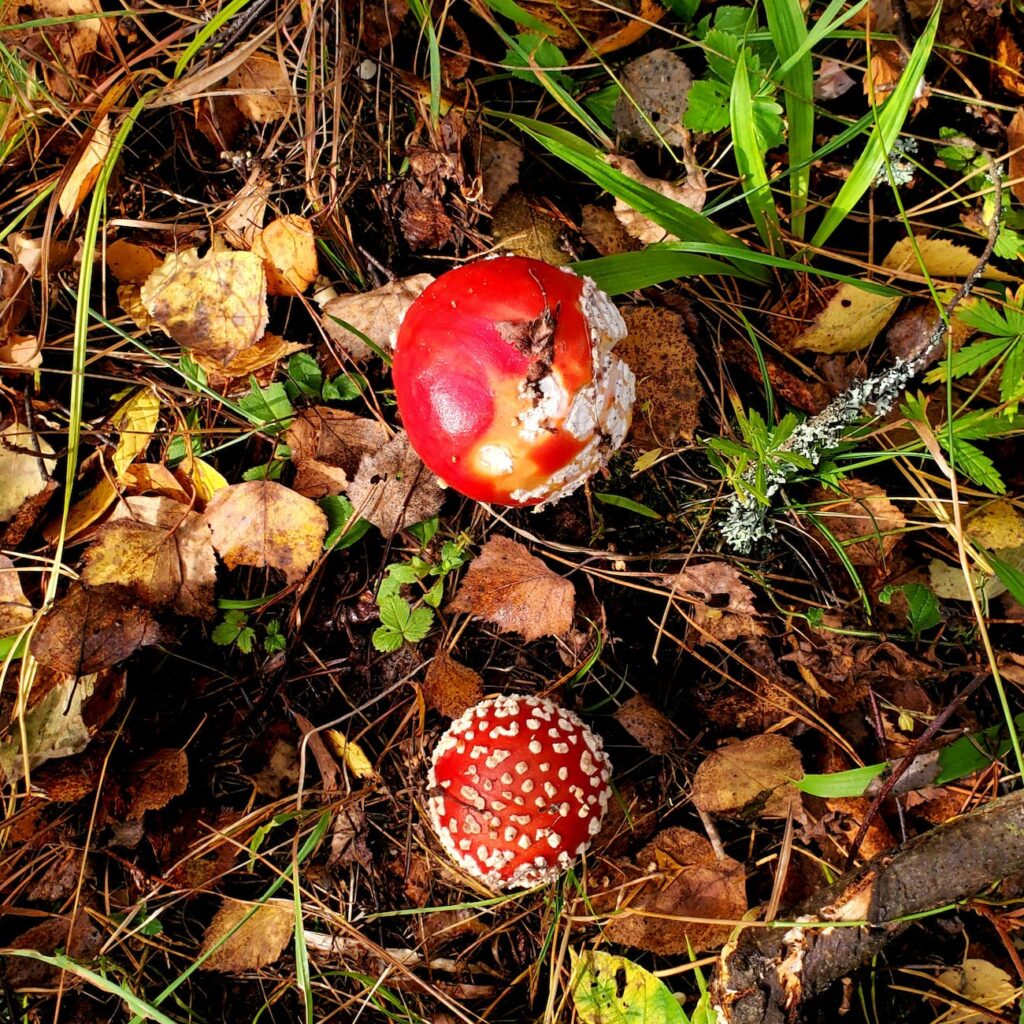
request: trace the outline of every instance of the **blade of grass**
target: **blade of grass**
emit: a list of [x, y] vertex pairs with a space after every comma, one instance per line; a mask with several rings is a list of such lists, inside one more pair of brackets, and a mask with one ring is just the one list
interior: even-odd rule
[[792, 234], [799, 239], [804, 238], [810, 179], [810, 159], [813, 142], [814, 111], [813, 98], [813, 67], [810, 47], [805, 47], [808, 35], [804, 12], [798, 0], [763, 0], [769, 28], [784, 69], [778, 73], [783, 87], [788, 126], [788, 141], [791, 223]]
[[716, 275], [750, 277], [746, 272], [732, 265], [705, 256], [670, 250], [649, 248], [644, 250], [576, 262], [572, 266], [577, 273], [592, 278], [601, 289], [611, 295], [623, 294], [684, 277]]
[[764, 162], [765, 149], [757, 132], [752, 111], [753, 100], [746, 63], [746, 48], [742, 47], [738, 55], [730, 96], [730, 119], [735, 157], [744, 188], [744, 196], [760, 236], [766, 247], [773, 253], [782, 251], [781, 229]]
[[[871, 0], [860, 0], [847, 9], [843, 10], [846, 0], [833, 0], [810, 29], [805, 31], [804, 37], [800, 45], [787, 56], [778, 70], [780, 76], [786, 75], [795, 64], [810, 54], [819, 43], [836, 32], [838, 28], [854, 17], [869, 4]], [[770, 32], [770, 39], [775, 40], [774, 32]], [[877, 41], [880, 37], [876, 33], [874, 37]], [[856, 37], [861, 38], [862, 34], [858, 33]]]
[[438, 37], [432, 19], [431, 7], [423, 0], [409, 0], [410, 8], [421, 27], [421, 31], [426, 35], [428, 52], [430, 95], [430, 115], [431, 123], [435, 128], [439, 125], [441, 90], [441, 63]]
[[921, 36], [916, 43], [898, 84], [881, 108], [873, 107], [871, 112], [875, 118], [874, 127], [861, 155], [853, 166], [849, 176], [833, 200], [821, 224], [813, 236], [811, 245], [821, 247], [852, 210], [869, 188], [884, 164], [897, 138], [911, 106], [933, 47], [942, 8], [941, 2], [935, 8]]
[[494, 12], [507, 18], [520, 26], [542, 35], [548, 35], [554, 32], [553, 28], [535, 16], [529, 13], [513, 0], [479, 0]]
[[176, 63], [173, 75], [174, 80], [179, 78], [187, 68], [191, 61], [213, 36], [237, 14], [249, 4], [252, 0], [230, 0], [201, 28]]

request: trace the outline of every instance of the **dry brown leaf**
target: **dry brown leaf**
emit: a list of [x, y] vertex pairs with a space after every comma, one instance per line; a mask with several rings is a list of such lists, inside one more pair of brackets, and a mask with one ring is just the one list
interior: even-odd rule
[[282, 572], [289, 583], [299, 582], [321, 552], [328, 525], [326, 516], [314, 502], [273, 481], [257, 480], [228, 486], [212, 496], [204, 513], [212, 532], [214, 548], [230, 569], [239, 565], [273, 568]]
[[147, 811], [162, 809], [173, 799], [184, 794], [188, 788], [189, 774], [188, 760], [184, 750], [175, 748], [157, 750], [135, 761], [127, 773], [127, 781], [120, 786], [118, 792], [109, 796], [106, 811], [108, 817], [120, 820], [141, 819]]
[[99, 176], [104, 162], [109, 152], [112, 140], [110, 133], [110, 116], [103, 118], [74, 167], [57, 200], [61, 212], [66, 218], [71, 216], [89, 195]]
[[306, 218], [295, 215], [288, 215], [274, 220], [260, 231], [253, 241], [252, 251], [263, 259], [267, 278], [267, 287], [270, 294], [280, 296], [293, 296], [301, 294], [316, 280], [318, 273], [318, 258], [315, 238], [312, 226]]
[[[65, 531], [65, 538], [74, 537], [98, 521], [108, 510], [118, 497], [118, 490], [105, 475], [80, 499], [72, 507], [67, 517]], [[43, 530], [43, 537], [52, 544], [60, 532], [61, 522], [59, 517], [48, 521]]]
[[634, 44], [644, 37], [668, 12], [657, 0], [640, 0], [639, 9], [635, 16], [628, 18], [626, 25], [597, 41], [593, 46], [593, 53], [602, 55], [618, 51]]
[[162, 265], [149, 276], [139, 292], [148, 315], [180, 346], [206, 354], [224, 365], [257, 342], [263, 335], [267, 324], [266, 283], [263, 260], [253, 253], [217, 250], [200, 257], [194, 247], [167, 256]]
[[616, 710], [614, 717], [633, 738], [650, 753], [657, 755], [666, 755], [677, 749], [679, 742], [678, 732], [666, 715], [658, 709], [642, 694], [638, 693], [625, 702]]
[[270, 178], [261, 162], [257, 161], [244, 185], [225, 205], [224, 211], [215, 222], [216, 229], [223, 234], [225, 240], [232, 248], [249, 250], [262, 229], [272, 187]]
[[[1010, 975], [1001, 968], [985, 960], [977, 958], [966, 958], [961, 965], [941, 972], [936, 979], [937, 983], [970, 1002], [990, 1010], [997, 1011], [1011, 1006], [1018, 1000], [1019, 992]], [[990, 1014], [968, 1011], [965, 1006], [958, 1005], [950, 1007], [934, 1020], [933, 1024], [987, 1024], [994, 1019]]]
[[412, 303], [434, 279], [432, 275], [420, 274], [393, 282], [368, 292], [338, 296], [325, 303], [322, 312], [322, 324], [328, 337], [354, 360], [361, 361], [367, 359], [375, 353], [359, 336], [345, 326], [350, 325], [367, 337], [380, 349], [388, 352], [404, 315]]
[[[207, 374], [207, 383], [215, 390], [225, 395], [236, 389], [250, 391], [249, 375], [256, 375], [262, 386], [270, 383], [275, 365], [278, 361], [307, 347], [299, 343], [286, 341], [283, 337], [267, 331], [260, 340], [234, 358], [225, 366], [199, 352], [193, 352], [193, 357]], [[264, 380], [260, 371], [269, 370]]]
[[483, 197], [486, 202], [492, 205], [497, 202], [519, 182], [519, 169], [524, 157], [522, 148], [512, 140], [498, 139], [486, 136], [481, 143], [480, 169], [483, 182]]
[[732, 613], [753, 615], [757, 613], [753, 603], [754, 593], [744, 581], [738, 569], [723, 561], [717, 561], [689, 565], [677, 573], [663, 577], [663, 584], [676, 593], [699, 594], [706, 602], [724, 596], [728, 598], [725, 609]]
[[124, 478], [128, 493], [134, 495], [153, 494], [167, 497], [185, 505], [189, 505], [189, 493], [165, 465], [154, 463], [140, 463], [129, 466], [125, 471]]
[[558, 244], [562, 229], [560, 221], [530, 200], [520, 190], [511, 190], [495, 206], [492, 216], [492, 233], [501, 248], [513, 254], [539, 259], [557, 266], [568, 264], [569, 256]]
[[[698, 951], [717, 948], [727, 941], [733, 929], [731, 922], [739, 922], [748, 909], [745, 891], [745, 871], [742, 864], [730, 858], [719, 859], [707, 839], [687, 829], [672, 827], [662, 831], [636, 855], [635, 862], [641, 873], [655, 876], [641, 886], [622, 889], [620, 912], [609, 918], [604, 925], [604, 936], [611, 941], [667, 956], [687, 955], [689, 946]], [[721, 925], [681, 922], [680, 917], [717, 919], [727, 923]], [[610, 903], [598, 893], [595, 902], [599, 911], [607, 912]]]
[[399, 194], [402, 204], [399, 216], [399, 224], [403, 235], [413, 250], [427, 249], [438, 249], [450, 242], [453, 236], [453, 221], [445, 210], [443, 202], [438, 196], [425, 190], [414, 180], [406, 179]]
[[355, 474], [363, 457], [381, 449], [387, 443], [387, 429], [379, 421], [357, 416], [353, 413], [324, 406], [316, 406], [302, 411], [295, 419], [285, 436], [297, 472], [292, 486], [299, 493], [314, 499], [341, 493]]
[[292, 936], [295, 922], [294, 907], [280, 903], [267, 903], [253, 907], [244, 903], [225, 900], [205, 931], [200, 951], [201, 969], [229, 974], [237, 974], [253, 970], [275, 962], [282, 955]]
[[438, 512], [444, 499], [444, 493], [433, 473], [427, 470], [409, 444], [408, 436], [403, 430], [374, 454], [364, 456], [347, 492], [358, 515], [377, 526], [385, 536], [391, 536], [405, 527], [430, 518]]
[[31, 308], [32, 302], [32, 291], [30, 285], [30, 275], [25, 267], [0, 260], [0, 340], [7, 339], [11, 333], [15, 331]]
[[692, 797], [694, 804], [703, 811], [728, 816], [743, 812], [766, 818], [787, 818], [791, 807], [798, 813], [800, 808], [800, 793], [791, 783], [804, 775], [799, 753], [788, 738], [777, 734], [763, 734], [729, 744], [709, 754], [694, 774]]
[[12, 333], [7, 335], [4, 343], [0, 345], [0, 370], [8, 373], [31, 372], [42, 365], [42, 350], [37, 336]]
[[110, 30], [104, 27], [104, 20], [100, 18], [80, 18], [80, 16], [100, 12], [100, 0], [32, 0], [31, 7], [41, 19], [58, 19], [43, 29], [44, 45], [52, 56], [43, 62], [44, 80], [52, 92], [61, 99], [69, 99], [74, 93], [73, 83], [87, 80], [86, 71], [90, 56], [98, 50], [101, 35], [108, 39]]
[[[666, 198], [698, 212], [702, 211], [706, 197], [706, 183], [703, 175], [696, 164], [688, 164], [686, 178], [679, 184], [645, 175], [635, 162], [625, 157], [609, 154], [604, 161], [634, 181], [655, 191]], [[616, 216], [629, 234], [645, 244], [676, 240], [676, 236], [670, 234], [662, 227], [620, 199], [616, 199], [614, 210]]]
[[907, 523], [905, 516], [889, 499], [882, 488], [854, 478], [848, 478], [839, 485], [848, 497], [842, 498], [822, 491], [823, 504], [818, 507], [815, 514], [821, 517], [826, 528], [842, 545], [846, 555], [854, 565], [877, 568], [883, 566], [899, 541]]
[[682, 120], [688, 104], [688, 96], [692, 83], [692, 75], [688, 67], [675, 52], [665, 49], [654, 49], [627, 64], [620, 72], [621, 91], [614, 112], [614, 126], [621, 137], [644, 144], [663, 145], [662, 140], [670, 146], [682, 146], [684, 142]]
[[[209, 618], [215, 613], [214, 594], [216, 578], [216, 563], [210, 531], [202, 516], [169, 498], [128, 498], [126, 510], [118, 509], [117, 518], [100, 528], [97, 538], [85, 552], [86, 563], [81, 575], [81, 581], [89, 587], [115, 582], [130, 588], [143, 603], [156, 606], [168, 606], [181, 615]], [[134, 515], [139, 518], [121, 518]]]
[[4, 482], [0, 490], [0, 523], [5, 523], [12, 519], [27, 502], [44, 492], [56, 465], [53, 449], [46, 440], [22, 425], [13, 422], [0, 432], [0, 481]]
[[1003, 88], [1017, 96], [1024, 96], [1024, 75], [1021, 70], [1024, 65], [1024, 53], [1014, 38], [1012, 30], [1005, 25], [1001, 25], [998, 30], [994, 65], [999, 83]]
[[439, 651], [427, 669], [422, 686], [424, 698], [427, 704], [449, 718], [457, 718], [468, 708], [479, 702], [483, 696], [483, 681], [476, 671], [455, 661], [445, 651]]
[[[79, 913], [73, 916], [51, 917], [27, 929], [8, 943], [9, 947], [50, 955], [60, 952], [84, 963], [93, 961], [99, 954], [105, 940], [103, 933], [87, 914]], [[82, 981], [71, 972], [38, 960], [14, 956], [5, 957], [5, 982], [11, 990], [73, 988]]]
[[10, 558], [0, 553], [0, 636], [5, 636], [17, 632], [33, 619], [35, 612], [23, 591], [17, 570]]
[[639, 241], [628, 233], [612, 209], [594, 204], [585, 204], [582, 209], [581, 225], [580, 230], [586, 241], [602, 255], [615, 255], [620, 253], [639, 250], [642, 246]]
[[164, 257], [148, 247], [119, 238], [106, 247], [105, 254], [107, 267], [119, 284], [129, 284], [142, 285], [150, 275], [162, 264]]
[[285, 117], [292, 108], [293, 97], [292, 85], [285, 69], [277, 58], [258, 53], [251, 56], [227, 78], [227, 87], [235, 92], [234, 101], [238, 108], [249, 120], [261, 124], [271, 123]]
[[42, 619], [33, 636], [30, 648], [32, 654], [41, 664], [71, 676], [83, 676], [111, 666], [127, 657], [140, 647], [160, 642], [164, 636], [148, 610], [140, 606], [130, 589], [116, 585], [109, 585], [88, 589], [76, 582]]
[[[194, 98], [192, 102], [193, 113], [197, 130], [207, 139], [217, 152], [222, 152], [235, 150], [237, 141], [242, 132], [247, 126], [247, 120], [233, 101], [232, 97], [220, 94]], [[262, 161], [253, 161], [256, 165], [262, 173]]]
[[697, 374], [697, 358], [683, 317], [669, 310], [644, 307], [631, 307], [621, 311], [628, 329], [627, 337], [617, 344], [616, 353], [626, 361], [636, 376], [637, 390], [630, 436], [631, 443], [644, 448], [659, 446], [670, 447], [679, 439], [692, 440], [698, 423], [698, 409], [703, 393]]
[[1007, 146], [1009, 150], [1008, 166], [1009, 186], [1014, 196], [1020, 201], [1024, 201], [1024, 106], [1016, 111], [1007, 128]]
[[556, 574], [522, 545], [503, 536], [495, 536], [486, 543], [469, 567], [448, 607], [452, 611], [468, 612], [496, 625], [500, 632], [519, 632], [527, 642], [547, 635], [560, 636], [572, 626], [576, 598], [571, 582]]

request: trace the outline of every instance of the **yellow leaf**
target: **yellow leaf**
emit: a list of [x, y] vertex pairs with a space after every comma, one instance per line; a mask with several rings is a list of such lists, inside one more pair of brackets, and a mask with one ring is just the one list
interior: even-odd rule
[[315, 237], [310, 222], [305, 218], [295, 215], [288, 215], [274, 220], [260, 231], [253, 242], [252, 251], [263, 259], [266, 273], [269, 294], [283, 296], [294, 296], [302, 293], [315, 281], [318, 273], [318, 260]]
[[[85, 530], [103, 516], [119, 495], [117, 489], [105, 475], [86, 495], [73, 505], [68, 514], [65, 537], [70, 538]], [[44, 538], [51, 543], [56, 539], [60, 531], [61, 519], [56, 519], [47, 524], [43, 531]]]
[[195, 489], [197, 498], [204, 504], [208, 502], [219, 491], [229, 486], [228, 482], [222, 474], [206, 461], [197, 458], [193, 458], [188, 468], [188, 473]]
[[255, 907], [225, 899], [204, 934], [201, 952], [205, 957], [200, 965], [202, 970], [234, 974], [250, 971], [274, 962], [281, 956], [292, 936], [296, 917], [292, 908], [281, 903], [268, 903]]
[[[909, 238], [901, 238], [892, 248], [881, 264], [888, 269], [908, 271], [915, 274], [921, 273], [922, 265], [929, 275], [942, 278], [962, 278], [971, 275], [980, 258], [967, 247], [957, 245], [946, 239], [915, 236], [917, 251]], [[1019, 278], [988, 265], [981, 276], [996, 280], [1013, 281]]]
[[117, 480], [123, 480], [128, 466], [147, 449], [159, 419], [160, 407], [160, 399], [153, 390], [143, 389], [134, 394], [118, 411], [112, 419], [112, 424], [119, 432], [120, 438], [112, 459]]
[[104, 117], [71, 173], [69, 178], [58, 198], [58, 205], [64, 217], [69, 217], [74, 213], [89, 194], [99, 176], [101, 169], [109, 151], [111, 143], [109, 117]]
[[358, 743], [347, 739], [340, 731], [329, 729], [324, 732], [325, 739], [337, 757], [342, 759], [350, 772], [359, 779], [372, 780], [378, 780], [379, 776], [373, 767], [369, 759]]

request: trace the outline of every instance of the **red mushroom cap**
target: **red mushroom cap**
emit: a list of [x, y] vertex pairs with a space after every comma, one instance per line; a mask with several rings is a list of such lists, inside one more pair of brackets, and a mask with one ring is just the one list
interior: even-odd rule
[[635, 378], [627, 365], [610, 351], [626, 335], [625, 323], [612, 302], [591, 280], [532, 258], [504, 255], [460, 266], [439, 277], [410, 306], [397, 333], [393, 372], [397, 401], [410, 442], [428, 468], [457, 490], [476, 500], [513, 505], [532, 505], [559, 499], [584, 482], [626, 438], [635, 394]]
[[454, 721], [434, 749], [429, 776], [431, 822], [448, 854], [464, 869], [494, 889], [527, 887], [555, 879], [583, 852], [600, 829], [612, 790], [609, 785], [611, 766], [600, 739], [575, 714], [544, 698], [510, 695], [483, 700]]

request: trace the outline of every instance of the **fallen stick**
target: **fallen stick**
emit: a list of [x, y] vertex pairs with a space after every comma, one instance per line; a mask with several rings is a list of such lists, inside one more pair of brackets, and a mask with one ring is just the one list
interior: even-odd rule
[[[789, 1024], [800, 1019], [803, 1005], [838, 980], [869, 962], [883, 947], [910, 924], [907, 918], [971, 896], [1008, 875], [1024, 869], [1024, 791], [1016, 791], [912, 840], [895, 854], [886, 854], [850, 872], [791, 912], [792, 927], [772, 929], [744, 929], [723, 948], [711, 986], [711, 1004], [717, 1011], [719, 1024]], [[853, 927], [847, 922], [869, 922]]]

